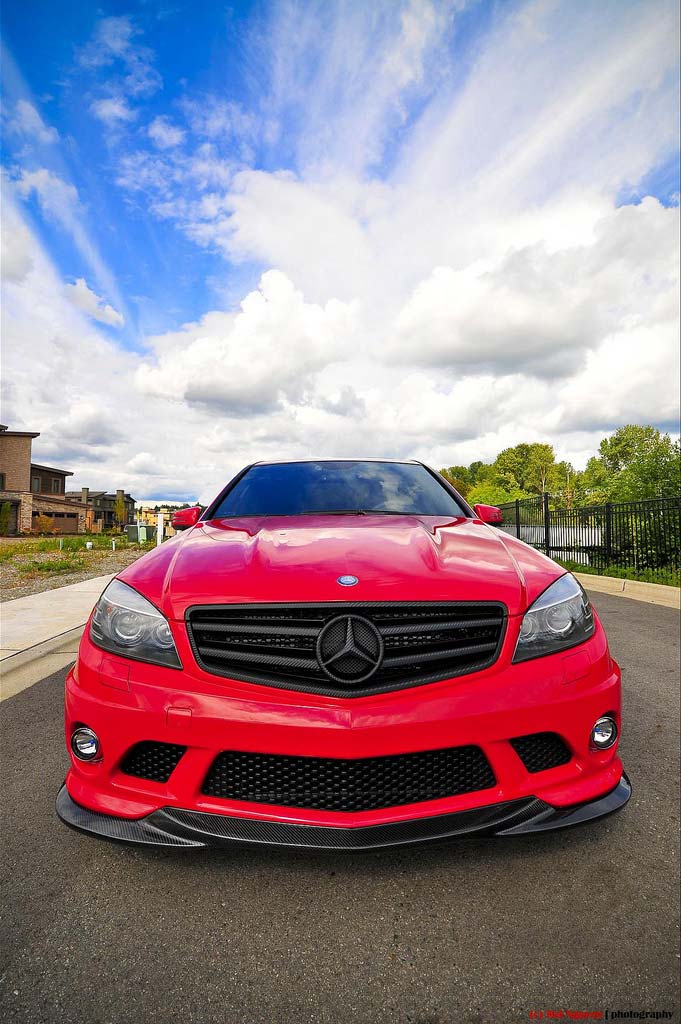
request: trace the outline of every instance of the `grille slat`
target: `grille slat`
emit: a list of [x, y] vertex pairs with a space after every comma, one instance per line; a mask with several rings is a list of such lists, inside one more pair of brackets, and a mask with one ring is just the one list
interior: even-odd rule
[[[255, 625], [251, 624], [214, 622], [205, 628], [213, 632], [232, 633], [236, 635], [245, 634], [263, 635], [263, 626], [259, 624]], [[282, 636], [291, 637], [299, 636], [312, 638], [316, 638], [318, 627], [290, 626], [281, 624], [277, 624], [276, 629], [277, 634]]]
[[[471, 645], [459, 648], [455, 648], [449, 647], [445, 650], [440, 650], [422, 653], [419, 652], [418, 657], [420, 662], [435, 660], [444, 657], [455, 657], [492, 651], [496, 649], [496, 642], [476, 645]], [[414, 658], [414, 654], [410, 655], [387, 656], [384, 661], [384, 665], [389, 668], [409, 665], [413, 664]]]
[[441, 631], [454, 631], [465, 630], [471, 628], [490, 627], [490, 619], [478, 619], [469, 621], [440, 621], [434, 620], [428, 623], [418, 623], [383, 627], [381, 631], [384, 637], [416, 634]]
[[[331, 602], [324, 604], [251, 604], [194, 607], [188, 610], [186, 624], [194, 655], [200, 667], [215, 675], [277, 687], [339, 697], [356, 697], [396, 690], [482, 670], [497, 661], [507, 622], [506, 607], [498, 602]], [[381, 649], [376, 670], [348, 656], [339, 665], [349, 678], [338, 679], [318, 662], [320, 634], [335, 628], [331, 623], [343, 616], [353, 617], [356, 638], [366, 646], [372, 631], [377, 635], [375, 650]], [[344, 635], [342, 622], [332, 644]], [[332, 665], [327, 653], [326, 666]], [[368, 634], [361, 620], [368, 624]]]
[[256, 665], [285, 667], [294, 669], [313, 670], [317, 664], [316, 660], [308, 658], [299, 658], [278, 654], [269, 654], [251, 649], [247, 651], [224, 650], [219, 648], [199, 646], [198, 651], [205, 658], [215, 658], [246, 662]]
[[352, 812], [418, 803], [490, 788], [497, 782], [483, 751], [474, 745], [382, 757], [348, 759], [289, 756], [229, 751], [221, 753], [213, 763], [201, 789], [205, 795], [224, 799], [309, 809]]

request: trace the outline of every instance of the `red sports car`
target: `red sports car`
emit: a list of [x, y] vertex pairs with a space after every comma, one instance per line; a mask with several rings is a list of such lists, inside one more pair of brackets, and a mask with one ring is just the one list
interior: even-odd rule
[[544, 555], [489, 524], [500, 519], [499, 510], [477, 505], [474, 511], [442, 477], [417, 461], [328, 460], [257, 463], [240, 472], [206, 510], [182, 510], [174, 519], [183, 532], [126, 568], [103, 592], [86, 627], [76, 664], [66, 679], [65, 726], [71, 766], [56, 803], [62, 821], [91, 835], [180, 848], [227, 842], [335, 849], [364, 849], [475, 833], [513, 836], [563, 827], [605, 815], [625, 804], [632, 791], [617, 754], [620, 725], [620, 674], [597, 616], [576, 579]]

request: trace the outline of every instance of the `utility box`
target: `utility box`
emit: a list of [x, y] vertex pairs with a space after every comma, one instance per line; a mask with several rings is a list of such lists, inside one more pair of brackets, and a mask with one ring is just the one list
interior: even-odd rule
[[128, 524], [126, 527], [126, 534], [129, 541], [135, 543], [144, 543], [155, 538], [156, 532], [155, 528], [140, 522], [139, 526], [136, 524]]

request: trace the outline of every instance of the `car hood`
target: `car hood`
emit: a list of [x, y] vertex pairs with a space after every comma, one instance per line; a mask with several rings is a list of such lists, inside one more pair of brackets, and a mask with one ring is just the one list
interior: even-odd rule
[[[120, 578], [141, 592], [169, 617], [180, 619], [191, 605], [249, 602], [431, 601], [439, 600], [502, 601], [512, 615], [520, 613], [564, 570], [526, 545], [475, 519], [401, 516], [316, 516], [242, 518], [203, 522], [135, 562], [120, 574]], [[339, 585], [339, 576], [355, 575], [359, 582], [352, 587]]]

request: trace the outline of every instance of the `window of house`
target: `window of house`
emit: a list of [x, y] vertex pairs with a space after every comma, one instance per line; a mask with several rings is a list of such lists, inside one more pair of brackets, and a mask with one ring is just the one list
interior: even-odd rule
[[32, 477], [32, 493], [40, 493], [41, 480], [40, 477]]
[[0, 490], [4, 490], [5, 488], [5, 473], [0, 473]]
[[52, 493], [57, 494], [61, 492], [61, 480], [55, 477], [52, 481]]

